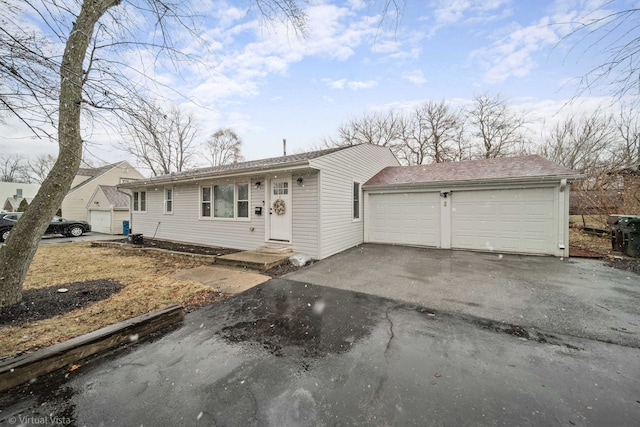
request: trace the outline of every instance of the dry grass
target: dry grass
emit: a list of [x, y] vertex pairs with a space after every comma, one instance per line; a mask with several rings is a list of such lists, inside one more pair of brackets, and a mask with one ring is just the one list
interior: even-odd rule
[[608, 230], [608, 226], [607, 221], [608, 215], [570, 215], [569, 219], [570, 225], [574, 225], [578, 227], [588, 227], [600, 229], [604, 230]]
[[53, 318], [25, 324], [19, 327], [1, 327], [0, 342], [0, 357], [11, 355], [52, 345], [138, 315], [172, 304], [190, 305], [195, 301], [209, 301], [215, 298], [216, 293], [209, 287], [193, 282], [177, 280], [170, 276], [178, 271], [200, 265], [192, 261], [168, 259], [141, 254], [134, 254], [110, 248], [91, 248], [89, 243], [47, 245], [39, 248], [28, 272], [24, 285], [24, 289], [57, 286], [72, 282], [108, 278], [115, 279], [125, 286], [122, 290], [107, 299]]
[[569, 230], [569, 236], [570, 246], [589, 250], [606, 256], [613, 255], [611, 243], [611, 237], [608, 235], [601, 236], [587, 233], [578, 228], [570, 227]]

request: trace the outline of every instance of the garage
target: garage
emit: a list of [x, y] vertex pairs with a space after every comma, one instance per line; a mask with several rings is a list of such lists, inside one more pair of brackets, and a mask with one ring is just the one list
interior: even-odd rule
[[112, 215], [111, 211], [104, 211], [91, 210], [89, 213], [89, 222], [91, 225], [93, 232], [108, 234], [112, 234], [111, 225]]
[[491, 159], [417, 166], [386, 168], [365, 183], [365, 242], [500, 252], [568, 256], [568, 212], [569, 182], [580, 177], [577, 173], [538, 156], [524, 156], [511, 158]]
[[405, 193], [375, 194], [370, 195], [371, 214], [369, 221], [372, 242], [392, 244], [404, 244], [424, 246], [440, 246], [440, 229], [432, 225], [440, 223], [440, 198], [439, 193], [431, 193], [417, 193], [409, 194]]

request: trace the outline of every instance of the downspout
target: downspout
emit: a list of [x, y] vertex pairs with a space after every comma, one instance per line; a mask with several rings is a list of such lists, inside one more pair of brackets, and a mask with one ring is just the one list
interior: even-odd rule
[[132, 220], [133, 216], [133, 210], [132, 212], [133, 204], [133, 194], [132, 192], [128, 193], [125, 192], [116, 187], [116, 189], [119, 193], [124, 194], [128, 196], [130, 201], [129, 208], [129, 231], [128, 229], [129, 235], [130, 235], [133, 228], [132, 226], [133, 222]]
[[562, 251], [562, 257], [568, 257], [568, 225], [567, 202], [567, 193], [565, 192], [567, 185], [567, 179], [563, 178], [560, 182], [558, 203], [559, 219], [559, 237], [560, 237], [558, 249]]

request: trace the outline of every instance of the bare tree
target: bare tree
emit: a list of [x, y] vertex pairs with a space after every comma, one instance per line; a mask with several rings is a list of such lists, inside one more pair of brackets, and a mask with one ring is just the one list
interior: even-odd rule
[[620, 138], [620, 145], [616, 152], [620, 162], [624, 165], [640, 165], [640, 116], [637, 110], [629, 108], [622, 108], [619, 115], [613, 119]]
[[595, 9], [578, 18], [576, 22], [569, 22], [575, 27], [569, 34], [562, 38], [561, 43], [573, 44], [572, 51], [580, 50], [581, 54], [591, 58], [596, 54], [602, 54], [605, 58], [602, 63], [594, 67], [581, 78], [578, 93], [580, 95], [602, 86], [610, 88], [610, 92], [617, 100], [629, 95], [637, 101], [640, 90], [640, 37], [638, 37], [640, 8], [636, 7], [615, 11], [608, 9], [617, 3], [612, 1], [600, 2]]
[[0, 157], [0, 181], [5, 182], [26, 182], [24, 174], [26, 166], [23, 158], [17, 155], [8, 156], [4, 155]]
[[131, 139], [120, 144], [120, 149], [133, 155], [141, 165], [150, 169], [154, 176], [176, 172], [180, 172], [190, 166], [190, 160], [195, 153], [194, 141], [198, 130], [193, 115], [185, 113], [175, 106], [171, 106], [166, 111], [155, 102], [145, 101], [132, 108], [127, 108], [126, 127]]
[[541, 155], [550, 160], [591, 176], [599, 174], [604, 169], [612, 166], [611, 162], [615, 148], [616, 139], [616, 130], [611, 116], [598, 110], [587, 116], [573, 116], [556, 125], [546, 139], [540, 151]]
[[614, 207], [614, 201], [618, 196], [618, 184], [616, 175], [609, 173], [618, 167], [615, 151], [618, 140], [612, 116], [598, 110], [587, 116], [576, 116], [570, 117], [555, 126], [547, 137], [539, 152], [545, 158], [585, 174], [585, 178], [572, 186], [572, 191], [576, 192], [580, 205], [576, 214], [582, 214], [584, 224], [584, 215], [596, 215], [593, 220], [602, 220], [601, 215], [611, 214]]
[[[131, 15], [145, 15], [156, 27], [148, 33], [154, 40], [144, 43], [145, 48], [163, 52], [173, 59], [184, 58], [173, 42], [171, 21], [196, 37], [198, 33], [189, 24], [190, 13], [186, 4], [178, 1], [132, 0], [126, 4], [136, 9], [136, 14], [126, 13], [121, 5], [122, 0], [35, 0], [20, 2], [20, 6], [29, 9], [42, 19], [54, 41], [49, 45], [37, 43], [38, 36], [22, 20], [21, 10], [11, 2], [0, 0], [0, 67], [2, 74], [0, 86], [8, 95], [3, 95], [0, 102], [6, 110], [18, 117], [38, 135], [38, 127], [29, 124], [33, 121], [49, 122], [56, 128], [59, 151], [57, 160], [28, 209], [13, 228], [4, 246], [0, 247], [0, 308], [21, 301], [23, 281], [50, 218], [60, 206], [80, 165], [83, 148], [81, 121], [82, 112], [91, 113], [99, 109], [115, 111], [139, 96], [138, 85], [127, 85], [128, 79], [122, 70], [127, 67], [116, 54], [129, 41], [135, 43], [139, 23], [144, 19], [134, 19]], [[295, 23], [304, 23], [304, 17], [294, 0], [256, 0], [259, 6], [264, 4], [269, 7], [268, 11], [281, 13]], [[59, 44], [65, 45], [61, 56], [54, 48]], [[50, 106], [55, 104], [57, 108], [53, 114]], [[55, 71], [59, 79], [50, 79]], [[28, 109], [28, 102], [38, 108]]]
[[463, 131], [463, 121], [460, 114], [443, 101], [439, 102], [429, 101], [414, 109], [404, 121], [405, 125], [401, 126], [401, 146], [400, 151], [408, 164], [440, 163], [453, 160], [460, 157], [460, 151], [457, 145], [462, 143]]
[[40, 184], [44, 181], [51, 170], [57, 159], [57, 157], [50, 155], [41, 155], [33, 159], [29, 159], [26, 164], [25, 173], [28, 176], [29, 182], [34, 183]]
[[338, 132], [338, 140], [332, 145], [346, 145], [369, 144], [392, 147], [397, 144], [398, 138], [398, 127], [401, 116], [391, 109], [390, 111], [384, 112], [374, 112], [350, 119], [339, 127]]
[[514, 153], [519, 145], [523, 144], [526, 139], [524, 135], [525, 127], [525, 119], [510, 110], [505, 99], [499, 95], [493, 96], [484, 94], [473, 97], [472, 105], [466, 111], [473, 138], [475, 138], [479, 157], [488, 158], [502, 157]]
[[217, 166], [235, 163], [244, 160], [241, 154], [242, 144], [242, 139], [230, 128], [221, 128], [211, 135], [207, 141], [206, 144], [209, 155], [209, 160], [212, 166]]

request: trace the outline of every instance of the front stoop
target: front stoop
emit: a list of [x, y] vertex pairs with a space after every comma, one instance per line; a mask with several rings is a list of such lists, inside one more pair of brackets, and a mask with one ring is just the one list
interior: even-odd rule
[[240, 252], [217, 257], [217, 264], [229, 265], [239, 267], [244, 267], [261, 271], [265, 271], [288, 262], [289, 257], [293, 255], [292, 249], [286, 247], [266, 246], [253, 250]]

